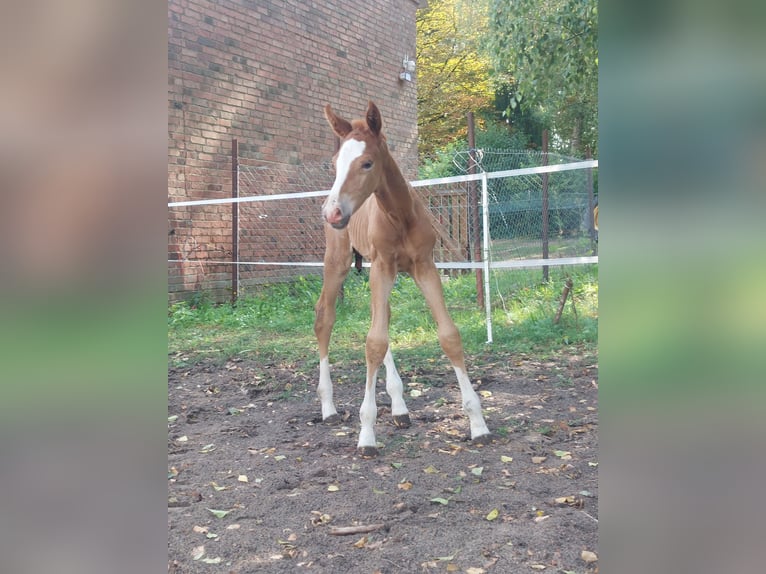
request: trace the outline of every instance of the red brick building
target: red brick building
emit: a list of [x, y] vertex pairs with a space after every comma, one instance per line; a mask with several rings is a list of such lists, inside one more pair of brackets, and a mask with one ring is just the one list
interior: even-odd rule
[[[405, 54], [414, 60], [416, 40], [415, 16], [418, 0], [385, 0], [361, 3], [354, 0], [301, 1], [293, 0], [168, 0], [168, 201], [221, 198], [231, 196], [231, 140], [237, 138], [242, 162], [275, 162], [297, 166], [327, 161], [333, 154], [335, 142], [322, 113], [326, 102], [342, 115], [358, 117], [372, 98], [384, 114], [385, 129], [394, 155], [400, 158], [417, 156], [417, 112], [415, 83], [399, 79]], [[231, 204], [169, 209], [169, 259], [185, 259], [185, 263], [169, 265], [169, 293], [171, 300], [202, 289], [219, 298], [225, 298], [231, 279], [231, 266], [203, 262], [231, 259]]]

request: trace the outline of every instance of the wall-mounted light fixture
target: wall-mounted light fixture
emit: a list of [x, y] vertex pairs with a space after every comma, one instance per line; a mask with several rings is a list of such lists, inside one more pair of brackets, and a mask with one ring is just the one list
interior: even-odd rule
[[416, 68], [416, 64], [414, 60], [410, 60], [408, 55], [405, 55], [402, 62], [402, 70], [399, 75], [400, 81], [412, 81], [412, 74]]

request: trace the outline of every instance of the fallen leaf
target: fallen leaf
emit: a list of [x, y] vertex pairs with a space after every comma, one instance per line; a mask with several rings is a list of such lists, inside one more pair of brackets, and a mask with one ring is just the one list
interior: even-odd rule
[[471, 473], [476, 476], [481, 476], [483, 472], [483, 467], [476, 467], [471, 469]]
[[482, 568], [474, 567], [470, 567], [465, 570], [466, 574], [485, 574], [486, 571]]
[[199, 546], [193, 548], [192, 553], [192, 557], [194, 561], [196, 561], [200, 559], [204, 556], [205, 552], [204, 544]]
[[209, 511], [213, 514], [218, 518], [223, 518], [231, 512], [229, 509], [229, 511], [225, 510], [218, 510], [207, 508], [208, 512]]
[[221, 491], [227, 489], [231, 487], [226, 486], [220, 486], [215, 482], [214, 481], [209, 484], [217, 491]]
[[570, 460], [572, 459], [571, 454], [572, 453], [568, 451], [554, 450], [554, 455], [562, 459], [563, 460]]
[[581, 553], [581, 559], [587, 563], [591, 563], [597, 561], [598, 559], [597, 555], [593, 552], [587, 550], [583, 550]]
[[418, 389], [414, 389], [410, 390], [410, 396], [414, 398], [420, 397], [422, 395], [422, 391]]
[[187, 442], [188, 440], [188, 436], [184, 435], [176, 439], [177, 442]]
[[368, 537], [364, 536], [352, 545], [356, 546], [355, 547], [359, 548], [363, 548], [367, 543], [367, 538]]
[[598, 462], [588, 462], [588, 466], [595, 467], [599, 466], [598, 465]]
[[545, 456], [533, 456], [532, 459], [531, 459], [534, 464], [539, 464], [545, 461], [548, 458]]
[[531, 563], [530, 568], [540, 571], [546, 569], [546, 566], [542, 564], [532, 564]]
[[539, 523], [549, 518], [551, 516], [547, 515], [540, 515], [542, 516], [537, 516], [534, 518], [534, 522]]
[[501, 457], [501, 461], [505, 463], [508, 463], [513, 461], [513, 458], [508, 456], [502, 455]]
[[314, 515], [311, 520], [312, 525], [316, 526], [329, 523], [332, 519], [331, 515], [317, 511], [311, 511], [311, 514]]
[[453, 555], [447, 556], [438, 557], [434, 558], [434, 560], [439, 561], [450, 561], [454, 560], [455, 556], [454, 553]]
[[221, 562], [223, 558], [219, 557], [215, 557], [217, 558], [204, 558], [203, 557], [202, 562], [209, 564], [217, 564]]
[[199, 533], [206, 533], [208, 532], [208, 528], [207, 527], [195, 525], [194, 527], [193, 525], [193, 531]]
[[203, 453], [207, 453], [212, 451], [216, 448], [214, 444], [209, 444], [202, 447], [202, 449], [198, 452]]
[[340, 490], [340, 488], [339, 486], [334, 484], [330, 484], [327, 488], [327, 491], [332, 492], [336, 492]]
[[218, 538], [219, 535], [214, 533], [207, 533], [205, 538], [212, 539]]
[[477, 392], [484, 398], [488, 398], [492, 396], [492, 392], [487, 390], [481, 390]]
[[178, 415], [173, 415], [168, 417], [168, 422], [174, 422], [178, 419]]
[[278, 455], [274, 456], [274, 458], [275, 461], [279, 461], [283, 460], [287, 458], [285, 455]]
[[424, 473], [431, 474], [435, 474], [439, 472], [436, 468], [431, 465], [429, 466], [423, 470]]
[[238, 475], [238, 477], [237, 479], [239, 482], [248, 483], [248, 477], [245, 475]]
[[226, 527], [227, 530], [235, 530], [240, 528], [241, 526], [238, 524], [231, 524]]
[[401, 490], [405, 490], [406, 491], [411, 489], [413, 485], [412, 483], [408, 481], [404, 481], [397, 484], [397, 488]]
[[378, 489], [375, 487], [372, 488], [374, 494], [379, 494], [377, 495], [386, 494], [386, 492], [387, 491]]
[[449, 502], [449, 500], [443, 498], [438, 497], [430, 499], [430, 502], [437, 503], [443, 505], [447, 505]]
[[487, 514], [486, 519], [486, 520], [491, 521], [495, 520], [498, 517], [499, 513], [498, 509], [493, 509]]
[[402, 467], [403, 463], [399, 462], [393, 462], [389, 464], [394, 468], [398, 469]]

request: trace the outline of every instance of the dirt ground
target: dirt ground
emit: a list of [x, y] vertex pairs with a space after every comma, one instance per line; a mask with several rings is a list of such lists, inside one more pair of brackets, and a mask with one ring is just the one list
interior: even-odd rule
[[358, 410], [363, 396], [363, 365], [333, 365], [336, 405], [346, 420], [333, 426], [322, 423], [315, 385], [319, 370], [314, 361], [291, 365], [261, 364], [249, 360], [169, 369], [168, 482], [169, 572], [181, 574], [270, 572], [373, 573], [466, 572], [470, 574], [522, 572], [592, 573], [598, 570], [597, 554], [598, 484], [597, 357], [574, 347], [545, 360], [523, 355], [472, 357], [469, 370], [495, 441], [483, 447], [468, 441], [468, 420], [463, 416], [454, 371], [436, 361], [414, 371], [401, 371], [413, 425], [404, 430], [393, 426], [383, 382], [379, 381], [377, 439], [383, 446], [376, 460], [357, 457]]

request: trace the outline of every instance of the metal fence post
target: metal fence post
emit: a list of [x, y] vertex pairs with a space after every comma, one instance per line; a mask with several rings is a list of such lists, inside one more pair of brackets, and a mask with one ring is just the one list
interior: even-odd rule
[[[231, 301], [232, 305], [237, 302], [238, 294], [239, 270], [239, 202], [232, 202], [232, 261], [231, 284]], [[238, 139], [232, 139], [231, 160], [232, 198], [235, 199], [239, 197], [239, 186], [238, 147]]]
[[[549, 207], [548, 184], [548, 172], [542, 174], [542, 259], [549, 259]], [[548, 131], [547, 129], [542, 132], [542, 166], [548, 166]], [[549, 266], [543, 265], [543, 281], [548, 283], [549, 277]]]
[[[469, 212], [470, 216], [469, 237], [470, 246], [468, 255], [469, 261], [481, 261], [481, 247], [479, 239], [480, 232], [478, 208], [479, 204], [475, 181], [469, 181]], [[468, 173], [475, 174], [477, 164], [475, 150], [475, 129], [473, 112], [468, 112], [467, 117], [467, 121], [469, 152]], [[476, 280], [477, 304], [480, 308], [484, 306], [483, 279], [483, 273], [481, 269], [475, 269]]]

